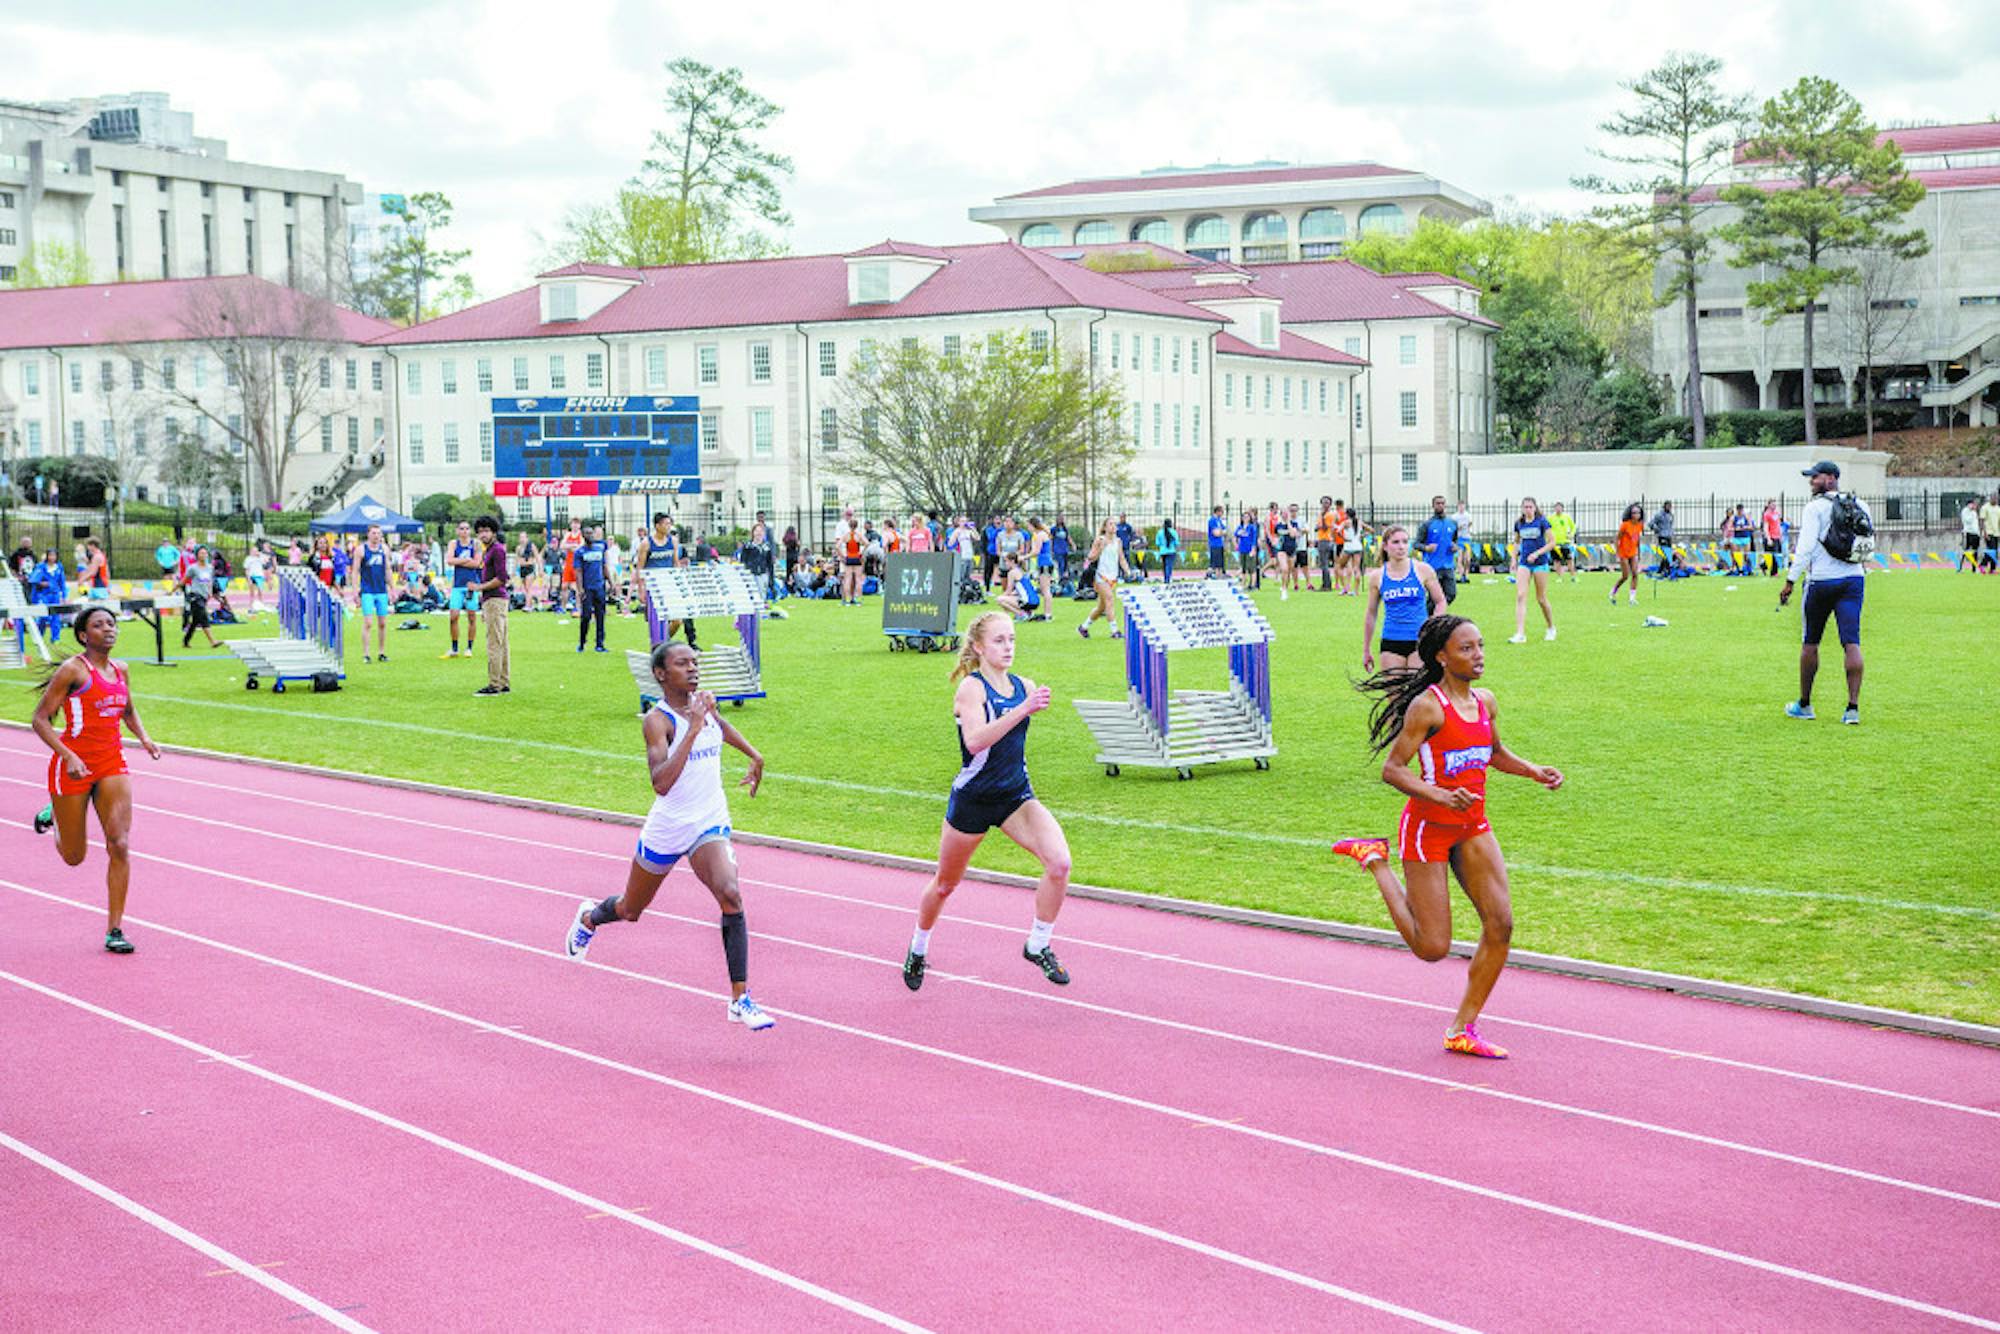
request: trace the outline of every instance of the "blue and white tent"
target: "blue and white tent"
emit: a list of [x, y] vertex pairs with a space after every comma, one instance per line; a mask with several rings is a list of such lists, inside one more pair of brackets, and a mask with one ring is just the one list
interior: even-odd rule
[[365, 494], [359, 501], [342, 509], [313, 519], [309, 527], [314, 532], [364, 533], [371, 525], [380, 525], [386, 533], [414, 533], [422, 531], [424, 526], [421, 522], [395, 511]]

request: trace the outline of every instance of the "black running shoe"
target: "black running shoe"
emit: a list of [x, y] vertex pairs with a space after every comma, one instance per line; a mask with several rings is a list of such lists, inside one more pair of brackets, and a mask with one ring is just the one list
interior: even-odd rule
[[105, 950], [117, 954], [128, 954], [133, 953], [135, 948], [132, 943], [125, 938], [121, 929], [113, 928], [107, 932], [105, 943]]
[[927, 956], [912, 951], [906, 954], [902, 972], [903, 980], [907, 988], [914, 992], [921, 988], [927, 966]]
[[36, 834], [46, 834], [54, 823], [54, 817], [52, 805], [46, 805], [33, 816], [33, 829]]
[[1023, 956], [1028, 961], [1037, 965], [1051, 983], [1058, 985], [1067, 985], [1070, 980], [1069, 974], [1058, 961], [1051, 947], [1046, 947], [1038, 953], [1031, 950], [1024, 945]]

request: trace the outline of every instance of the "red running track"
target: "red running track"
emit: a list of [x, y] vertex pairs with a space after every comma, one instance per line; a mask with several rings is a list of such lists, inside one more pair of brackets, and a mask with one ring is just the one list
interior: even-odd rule
[[[1505, 977], [1486, 1025], [1517, 1059], [1481, 1064], [1439, 1049], [1464, 964], [1425, 968], [1404, 953], [1082, 900], [1066, 906], [1057, 941], [1076, 982], [1056, 990], [1019, 957], [1026, 891], [969, 883], [936, 936], [928, 985], [913, 997], [897, 977], [920, 876], [777, 850], [741, 847], [755, 991], [781, 1022], [756, 1036], [728, 1023], [713, 903], [680, 871], [642, 923], [606, 929], [583, 967], [560, 957], [573, 906], [621, 885], [630, 828], [432, 794], [178, 755], [138, 769], [131, 958], [101, 952], [102, 855], [73, 870], [17, 822], [0, 829], [0, 1311], [40, 1330], [136, 1323], [224, 1330], [319, 1318], [352, 1328], [979, 1327], [1901, 1328], [2000, 1325], [2000, 1054], [1969, 1045], [1534, 973]], [[0, 795], [32, 808], [45, 768], [27, 737], [0, 734]], [[1366, 881], [1328, 866], [1329, 894], [1361, 894]]]

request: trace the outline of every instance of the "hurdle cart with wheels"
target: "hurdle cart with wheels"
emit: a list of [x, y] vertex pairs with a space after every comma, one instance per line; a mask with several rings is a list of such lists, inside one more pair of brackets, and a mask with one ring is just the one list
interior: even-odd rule
[[287, 567], [280, 570], [278, 612], [281, 634], [279, 638], [225, 641], [225, 645], [246, 667], [245, 689], [258, 690], [262, 678], [270, 677], [272, 694], [285, 693], [289, 682], [322, 679], [344, 680], [344, 636], [345, 604], [338, 594], [320, 582], [304, 567]]
[[[1125, 610], [1125, 650], [1129, 696], [1123, 701], [1073, 701], [1100, 750], [1095, 759], [1114, 777], [1127, 765], [1173, 769], [1180, 780], [1192, 778], [1194, 766], [1248, 758], [1262, 771], [1276, 753], [1271, 726], [1269, 650], [1274, 631], [1234, 580], [1201, 580], [1123, 587], [1118, 593]], [[1172, 690], [1169, 685], [1168, 653], [1198, 648], [1227, 648], [1231, 686], [1225, 691]]]
[[900, 552], [886, 556], [883, 584], [883, 628], [891, 650], [924, 653], [957, 650], [960, 642], [955, 624], [963, 572], [970, 565], [949, 552], [916, 553]]
[[[767, 697], [761, 683], [761, 624], [765, 607], [763, 581], [740, 565], [714, 562], [686, 567], [642, 571], [652, 643], [664, 642], [670, 622], [721, 616], [733, 616], [740, 640], [737, 645], [713, 645], [700, 651], [700, 688], [739, 707], [747, 700]], [[650, 652], [627, 651], [628, 666], [639, 692], [641, 712], [659, 700], [659, 688], [651, 672]]]

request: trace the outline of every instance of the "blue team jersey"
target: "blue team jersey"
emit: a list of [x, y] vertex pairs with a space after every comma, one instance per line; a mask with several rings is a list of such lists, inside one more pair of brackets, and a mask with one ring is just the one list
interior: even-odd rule
[[602, 591], [605, 585], [605, 563], [607, 555], [607, 544], [601, 541], [587, 542], [575, 552], [576, 567], [582, 587], [591, 591]]
[[1207, 524], [1208, 545], [1212, 548], [1219, 548], [1225, 545], [1228, 531], [1227, 526], [1221, 518], [1212, 515]]
[[364, 546], [359, 553], [357, 559], [360, 592], [364, 594], [386, 595], [388, 588], [389, 554], [386, 546], [379, 549]]
[[1435, 568], [1443, 568], [1453, 562], [1458, 534], [1458, 525], [1449, 518], [1433, 517], [1424, 524], [1422, 536], [1422, 549], [1427, 562]]
[[[480, 580], [480, 570], [475, 566], [452, 566], [452, 585], [454, 589], [467, 587]], [[471, 559], [476, 561], [479, 557], [477, 545], [470, 542], [462, 544], [454, 542], [450, 550], [450, 556], [454, 559]]]
[[1410, 570], [1402, 578], [1392, 578], [1384, 566], [1380, 586], [1380, 594], [1384, 615], [1381, 638], [1390, 641], [1415, 641], [1428, 614], [1428, 594], [1412, 562]]
[[1238, 554], [1249, 554], [1255, 551], [1258, 538], [1258, 530], [1256, 525], [1251, 523], [1238, 524], [1235, 530], [1236, 546]]
[[643, 565], [644, 569], [664, 569], [673, 568], [676, 563], [676, 540], [671, 531], [666, 538], [662, 539], [650, 533], [647, 536], [647, 554]]
[[1517, 520], [1513, 527], [1518, 542], [1518, 560], [1523, 564], [1539, 564], [1547, 562], [1550, 555], [1548, 544], [1550, 525], [1548, 518], [1538, 515], [1534, 520]]
[[[955, 794], [985, 800], [1009, 800], [1031, 791], [1025, 760], [1025, 743], [1030, 720], [1023, 720], [982, 753], [975, 755], [965, 747], [963, 728], [958, 728], [963, 767], [951, 785]], [[998, 693], [981, 671], [973, 674], [984, 691], [984, 719], [990, 722], [1025, 704], [1028, 690], [1021, 678], [1009, 673], [1007, 694]]]

